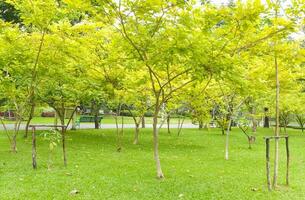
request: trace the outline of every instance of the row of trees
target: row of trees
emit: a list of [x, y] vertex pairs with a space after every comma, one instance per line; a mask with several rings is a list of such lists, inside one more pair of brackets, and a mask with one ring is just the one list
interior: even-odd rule
[[[154, 156], [158, 178], [164, 178], [159, 155], [159, 115], [165, 115], [168, 121], [173, 110], [186, 107], [191, 113], [192, 118], [202, 127], [211, 121], [211, 116], [215, 116], [222, 129], [223, 133], [227, 132], [226, 159], [228, 159], [229, 132], [232, 121], [239, 119], [241, 114], [252, 123], [254, 132], [259, 120], [265, 115], [264, 108], [269, 108], [269, 115], [279, 119], [279, 109], [283, 112], [292, 111], [300, 116], [304, 115], [304, 62], [305, 54], [302, 30], [304, 23], [304, 1], [291, 1], [291, 5], [283, 7], [279, 2], [268, 2], [262, 5], [261, 1], [231, 2], [227, 5], [217, 6], [207, 1], [157, 0], [145, 0], [141, 1], [127, 0], [118, 1], [104, 0], [89, 1], [85, 0], [72, 1], [66, 0], [9, 0], [0, 3], [1, 12], [0, 29], [0, 57], [1, 83], [0, 88], [2, 95], [1, 102], [3, 109], [14, 108], [17, 114], [14, 133], [10, 139], [12, 143], [12, 150], [16, 152], [16, 137], [19, 131], [21, 120], [27, 119], [27, 126], [31, 123], [36, 106], [48, 105], [56, 111], [63, 125], [65, 108], [78, 106], [82, 103], [91, 103], [97, 112], [102, 104], [106, 104], [116, 112], [116, 120], [121, 109], [128, 110], [136, 125], [134, 144], [139, 143], [139, 127], [145, 113], [151, 110], [153, 118], [153, 136]], [[279, 81], [281, 85], [281, 98], [279, 98]]]

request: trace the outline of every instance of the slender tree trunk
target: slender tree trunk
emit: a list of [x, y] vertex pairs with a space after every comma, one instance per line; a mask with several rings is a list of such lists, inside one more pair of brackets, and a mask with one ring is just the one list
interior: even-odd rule
[[203, 128], [203, 124], [200, 120], [199, 122], [199, 129], [201, 130]]
[[183, 118], [180, 124], [180, 127], [178, 129], [178, 135], [179, 137], [182, 129], [182, 128], [185, 118]]
[[265, 112], [264, 121], [264, 126], [263, 124], [264, 128], [269, 128], [270, 124], [269, 121], [268, 110], [270, 110], [266, 107], [265, 109], [264, 107], [264, 114]]
[[135, 132], [133, 145], [134, 143], [135, 145], [139, 143], [139, 128], [140, 124], [139, 123], [135, 123]]
[[17, 136], [15, 132], [12, 138], [11, 146], [11, 150], [13, 153], [17, 153], [17, 143], [16, 139], [17, 141]]
[[121, 119], [121, 135], [123, 138], [124, 134], [124, 117], [122, 114]]
[[94, 119], [95, 129], [99, 129], [99, 122], [98, 118], [99, 114], [99, 108], [95, 100], [92, 102], [92, 109], [94, 113]]
[[159, 155], [159, 147], [158, 130], [158, 126], [157, 128], [158, 120], [158, 113], [159, 109], [156, 104], [155, 111], [153, 117], [153, 135], [154, 153], [154, 158], [156, 163], [157, 177], [157, 178], [161, 179], [164, 178], [164, 175], [162, 171], [161, 166]]
[[19, 132], [20, 128], [20, 124], [21, 124], [22, 117], [18, 116], [20, 115], [18, 114], [15, 115], [16, 121], [14, 125], [14, 131], [13, 136], [11, 142], [11, 149], [13, 153], [17, 153], [17, 136]]
[[94, 117], [95, 117], [95, 121], [94, 119], [95, 123], [95, 129], [99, 129], [99, 121], [98, 116], [96, 113]]
[[252, 132], [255, 133], [256, 133], [257, 129], [258, 123], [255, 117], [256, 111], [256, 109], [254, 105], [251, 110], [252, 118]]
[[120, 152], [121, 150], [121, 145], [119, 131], [118, 119], [117, 112], [114, 117], [115, 117], [116, 130], [117, 140], [117, 151]]
[[58, 114], [56, 110], [55, 110], [54, 123], [55, 126], [57, 126], [58, 122]]
[[32, 119], [34, 115], [35, 107], [35, 84], [37, 77], [37, 69], [40, 56], [44, 42], [45, 35], [45, 31], [42, 32], [42, 36], [40, 42], [40, 43], [36, 57], [34, 65], [32, 72], [32, 78], [29, 90], [30, 90], [29, 98], [29, 102], [31, 106], [30, 112], [28, 120], [26, 124], [25, 133], [24, 137], [26, 138], [28, 135], [28, 126], [29, 126]]
[[117, 108], [116, 113], [114, 117], [115, 117], [116, 128], [117, 140], [117, 151], [120, 152], [121, 152], [122, 148], [120, 133], [118, 120], [118, 116], [120, 115], [122, 104], [119, 104]]
[[145, 117], [143, 115], [141, 122], [142, 129], [143, 128], [145, 128]]
[[229, 138], [231, 123], [231, 119], [230, 117], [229, 121], [226, 133], [226, 142], [225, 155], [225, 159], [228, 160], [229, 158]]
[[252, 132], [255, 133], [256, 133], [257, 129], [257, 125], [258, 125], [257, 121], [253, 116], [252, 121]]
[[35, 105], [33, 101], [31, 107], [29, 117], [27, 121], [25, 129], [25, 133], [24, 138], [27, 138], [28, 136], [28, 132], [29, 126], [31, 122], [32, 118], [33, 120], [35, 109]]
[[77, 111], [75, 111], [72, 116], [71, 121], [72, 124], [70, 125], [72, 126], [71, 129], [72, 130], [76, 130], [76, 123]]
[[[279, 136], [280, 135], [279, 128], [280, 123], [279, 119], [280, 115], [279, 108], [280, 90], [279, 74], [277, 58], [277, 54], [275, 50], [275, 57], [274, 61], [275, 65], [276, 85], [276, 121], [275, 132], [275, 136]], [[279, 141], [277, 137], [275, 140], [275, 153], [274, 168], [273, 187], [277, 187], [278, 168], [279, 154]]]
[[60, 121], [62, 126], [66, 125], [65, 124], [65, 118], [64, 120], [65, 117], [64, 116], [60, 116]]
[[167, 118], [167, 130], [168, 134], [172, 133], [170, 131], [170, 116], [168, 113]]

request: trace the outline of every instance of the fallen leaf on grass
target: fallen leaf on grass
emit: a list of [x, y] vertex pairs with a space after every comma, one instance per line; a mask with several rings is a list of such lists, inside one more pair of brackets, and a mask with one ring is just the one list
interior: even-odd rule
[[76, 189], [74, 189], [68, 194], [73, 195], [75, 195], [79, 193], [80, 192]]

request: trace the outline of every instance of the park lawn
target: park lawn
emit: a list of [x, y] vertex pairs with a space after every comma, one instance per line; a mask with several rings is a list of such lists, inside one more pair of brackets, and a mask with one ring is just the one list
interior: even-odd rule
[[[200, 131], [196, 129], [184, 129], [179, 137], [174, 132], [170, 136], [162, 129], [160, 133], [160, 151], [162, 167], [166, 177], [163, 181], [155, 179], [155, 168], [152, 150], [152, 136], [150, 128], [141, 130], [140, 145], [132, 145], [133, 129], [126, 129], [123, 141], [123, 152], [116, 152], [116, 145], [115, 130], [109, 129], [107, 130], [85, 130], [69, 131], [67, 145], [68, 164], [67, 168], [63, 167], [61, 150], [59, 145], [54, 153], [54, 165], [51, 171], [47, 169], [48, 146], [47, 141], [43, 140], [41, 136], [37, 136], [38, 168], [35, 172], [31, 166], [31, 139], [22, 139], [22, 134], [18, 139], [18, 154], [13, 154], [8, 151], [9, 146], [3, 132], [0, 136], [0, 200], [17, 199], [100, 199], [142, 199], [243, 199], [305, 199], [305, 164], [304, 143], [305, 137], [298, 130], [289, 130], [290, 135], [291, 161], [291, 170], [290, 187], [282, 186], [276, 191], [268, 192], [266, 187], [265, 166], [265, 148], [263, 136], [272, 134], [272, 129], [259, 129], [257, 139], [252, 149], [248, 149], [247, 139], [238, 129], [234, 129], [230, 137], [230, 157], [229, 161], [224, 161], [224, 152], [225, 136], [221, 135], [219, 129], [206, 130]], [[280, 148], [281, 157], [279, 183], [284, 183], [285, 171], [284, 142], [282, 142]], [[74, 189], [78, 189], [79, 194], [73, 195], [68, 194]]]
[[[54, 124], [55, 119], [52, 117], [34, 117], [31, 122], [31, 124]], [[105, 115], [101, 122], [101, 124], [115, 124], [115, 118], [109, 115]], [[134, 124], [134, 121], [132, 117], [124, 117], [124, 123], [127, 124]], [[145, 117], [145, 122], [148, 124], [152, 124], [152, 117]], [[171, 121], [171, 123], [177, 124], [179, 119], [177, 118], [172, 118]], [[192, 121], [188, 118], [187, 117], [184, 121], [185, 124], [190, 124], [191, 122]], [[5, 120], [5, 123], [8, 124], [12, 124], [15, 122], [11, 120]], [[119, 123], [121, 119], [121, 117], [120, 116], [119, 119]], [[27, 123], [25, 122], [27, 121], [23, 121], [23, 124]], [[83, 123], [82, 121], [82, 124], [89, 124], [87, 123]], [[66, 119], [66, 124], [68, 120], [69, 119]], [[159, 122], [161, 119], [160, 117]], [[93, 123], [88, 123], [91, 124]]]

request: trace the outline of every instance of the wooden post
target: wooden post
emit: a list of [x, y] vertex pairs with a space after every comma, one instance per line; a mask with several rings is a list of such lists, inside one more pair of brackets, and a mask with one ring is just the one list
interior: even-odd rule
[[63, 151], [64, 165], [66, 168], [67, 164], [66, 154], [65, 141], [65, 128], [66, 127], [62, 126], [62, 145]]
[[269, 138], [266, 138], [266, 168], [267, 180], [268, 190], [271, 191], [271, 186], [270, 171], [270, 158], [269, 151], [270, 153], [269, 146], [269, 140], [270, 142]]
[[286, 143], [286, 152], [287, 158], [286, 173], [286, 185], [289, 185], [289, 159], [290, 161], [289, 154], [289, 148], [288, 137], [289, 136], [285, 137]]
[[36, 155], [37, 151], [36, 153], [36, 140], [35, 131], [35, 127], [32, 127], [32, 163], [33, 169], [36, 169], [37, 168]]

